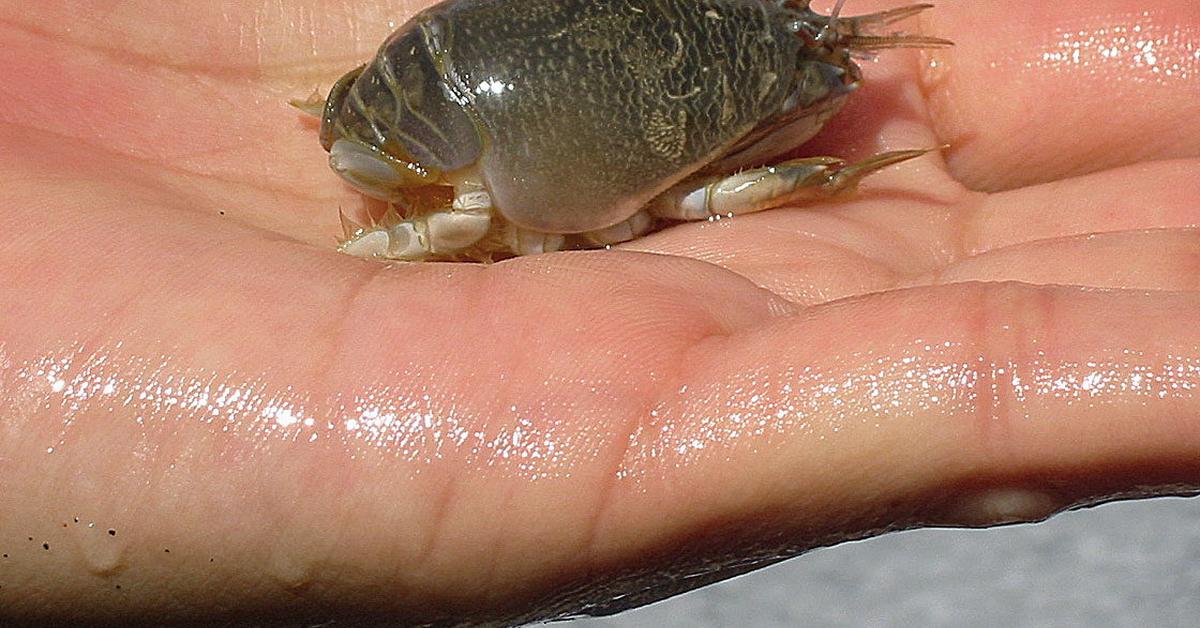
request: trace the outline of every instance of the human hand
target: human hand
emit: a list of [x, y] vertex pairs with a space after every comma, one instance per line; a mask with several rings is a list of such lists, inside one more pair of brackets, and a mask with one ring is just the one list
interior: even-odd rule
[[[929, 13], [921, 30], [954, 40], [956, 48], [927, 55], [893, 50], [865, 68], [867, 85], [806, 153], [860, 158], [874, 151], [951, 144], [945, 164], [932, 155], [874, 176], [848, 200], [672, 228], [615, 251], [557, 254], [478, 266], [384, 265], [333, 254], [338, 208], [359, 209], [363, 201], [330, 173], [311, 126], [285, 105], [357, 64], [419, 5], [301, 0], [162, 6], [134, 0], [81, 10], [70, 2], [2, 3], [0, 170], [4, 183], [0, 266], [0, 614], [5, 620], [176, 621], [383, 619], [398, 622], [538, 616], [626, 608], [742, 572], [821, 544], [916, 525], [977, 525], [1045, 517], [1060, 509], [1116, 497], [1192, 491], [1200, 481], [1200, 433], [1194, 428], [1200, 367], [1196, 274], [1200, 189], [1200, 61], [1191, 48], [1200, 19], [1193, 2], [1074, 1], [1042, 7], [948, 1]], [[855, 14], [894, 4], [862, 1]]]

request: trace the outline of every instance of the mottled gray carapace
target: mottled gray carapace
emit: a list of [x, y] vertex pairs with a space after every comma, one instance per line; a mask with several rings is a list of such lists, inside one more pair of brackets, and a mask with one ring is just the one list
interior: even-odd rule
[[348, 230], [346, 243], [355, 254], [402, 259], [450, 258], [473, 247], [523, 254], [620, 242], [652, 229], [656, 219], [694, 220], [728, 208], [756, 211], [802, 191], [829, 194], [849, 188], [872, 171], [921, 155], [924, 151], [902, 151], [880, 155], [851, 167], [835, 157], [816, 157], [742, 182], [737, 173], [758, 167], [813, 136], [840, 107], [862, 78], [852, 53], [883, 48], [947, 45], [943, 40], [876, 30], [929, 8], [918, 4], [855, 17], [824, 16], [811, 11], [806, 0], [446, 0], [415, 16], [385, 41], [372, 61], [346, 75], [333, 88], [326, 103], [321, 134], [333, 168], [350, 184], [377, 198], [412, 206], [413, 189], [424, 185], [454, 188], [448, 207], [395, 213], [387, 225]]
[[527, 0], [517, 4], [484, 0], [459, 0], [434, 6], [391, 36], [353, 84], [338, 107], [338, 135], [350, 135], [393, 156], [446, 172], [477, 162], [497, 207], [514, 223], [541, 231], [570, 233], [602, 228], [628, 217], [654, 196], [711, 159], [783, 107], [796, 86], [802, 41], [791, 28], [796, 16], [760, 0], [629, 0], [623, 3], [588, 0]]

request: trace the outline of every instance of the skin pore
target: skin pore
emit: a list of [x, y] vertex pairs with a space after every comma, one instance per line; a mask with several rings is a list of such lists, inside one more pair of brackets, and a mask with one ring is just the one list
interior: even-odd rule
[[[887, 51], [863, 66], [867, 85], [803, 152], [857, 159], [882, 150], [947, 145], [950, 149], [877, 174], [846, 200], [670, 228], [613, 250], [531, 257], [490, 265], [386, 265], [335, 254], [339, 209], [362, 214], [365, 202], [330, 172], [311, 123], [286, 105], [358, 64], [422, 3], [302, 0], [189, 3], [169, 10], [138, 0], [88, 8], [64, 1], [27, 4], [1, 1], [0, 181], [0, 531], [0, 622], [444, 621], [542, 617], [646, 602], [829, 543], [914, 525], [977, 525], [1044, 518], [1064, 508], [1119, 497], [1188, 492], [1199, 484], [1200, 289], [1200, 129], [1187, 122], [1200, 114], [1200, 9], [1191, 1], [1072, 0], [1044, 6], [950, 1], [927, 13], [918, 29], [956, 41], [943, 52]], [[860, 0], [846, 14], [876, 11], [895, 3]]]

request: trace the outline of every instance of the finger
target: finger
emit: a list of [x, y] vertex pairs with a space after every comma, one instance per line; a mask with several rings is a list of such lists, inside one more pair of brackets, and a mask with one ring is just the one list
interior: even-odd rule
[[1054, 284], [1109, 288], [1186, 291], [1200, 289], [1200, 231], [1192, 229], [1134, 231], [1087, 235], [1029, 242], [965, 258], [933, 274], [914, 279], [910, 285], [923, 285], [975, 281], [1016, 281], [1033, 284]]
[[1127, 0], [1073, 0], [1033, 5], [1015, 5], [1010, 2], [947, 3], [928, 13], [929, 29], [956, 42], [955, 48], [931, 53], [926, 80], [931, 114], [939, 138], [952, 146], [949, 163], [955, 176], [970, 188], [981, 190], [1007, 189], [1149, 160], [1199, 156], [1200, 130], [1192, 122], [1200, 113], [1200, 54], [1194, 45], [1200, 33], [1200, 6], [1189, 0], [1160, 0], [1149, 4]]
[[974, 254], [1026, 242], [1113, 231], [1200, 227], [1200, 159], [1185, 159], [1138, 164], [1104, 172], [988, 195], [965, 217], [963, 251]]
[[[720, 337], [694, 347], [674, 387], [641, 419], [621, 465], [623, 482], [597, 528], [594, 556], [608, 556], [627, 588], [609, 588], [605, 595], [619, 600], [599, 610], [614, 610], [628, 591], [641, 603], [791, 555], [806, 548], [883, 530], [925, 523], [975, 525], [1040, 519], [1069, 506], [1110, 498], [1194, 489], [1200, 482], [1200, 433], [1194, 428], [1200, 382], [1200, 336], [1196, 323], [1197, 295], [1190, 293], [1139, 294], [991, 284], [961, 285], [877, 295], [815, 308], [809, 314], [748, 333], [744, 343]], [[672, 566], [662, 577], [636, 563], [645, 552]]]

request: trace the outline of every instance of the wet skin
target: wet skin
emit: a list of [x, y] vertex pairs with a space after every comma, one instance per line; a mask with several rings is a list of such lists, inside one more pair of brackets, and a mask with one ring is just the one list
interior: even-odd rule
[[[957, 48], [928, 55], [896, 50], [865, 66], [867, 85], [805, 153], [859, 158], [877, 151], [950, 143], [951, 149], [875, 175], [852, 200], [672, 228], [616, 250], [539, 256], [489, 266], [385, 265], [334, 254], [338, 207], [360, 214], [368, 209], [327, 167], [313, 127], [285, 105], [359, 63], [419, 4], [303, 1], [182, 4], [165, 13], [156, 3], [126, 2], [80, 10], [76, 3], [1, 1], [0, 220], [0, 621], [390, 618], [394, 621], [519, 616], [575, 609], [555, 592], [583, 590], [579, 605], [634, 590], [636, 602], [671, 593], [654, 574], [687, 571], [695, 586], [802, 549], [891, 527], [1041, 518], [1059, 509], [1109, 498], [1191, 490], [1200, 484], [1200, 126], [1200, 52], [1200, 9], [1191, 1], [1074, 0], [1050, 5], [948, 1], [927, 15], [922, 30], [956, 40]], [[854, 14], [895, 5], [862, 0]]]

